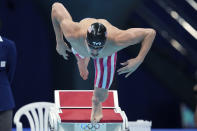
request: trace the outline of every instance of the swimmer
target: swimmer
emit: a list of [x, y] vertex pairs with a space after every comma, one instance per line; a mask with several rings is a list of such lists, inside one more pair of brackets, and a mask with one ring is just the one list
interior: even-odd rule
[[[79, 71], [81, 76], [85, 81], [88, 77], [89, 71], [88, 73], [87, 67], [91, 57], [94, 61], [95, 71], [94, 90], [92, 99], [92, 103], [91, 122], [98, 122], [103, 118], [102, 111], [102, 103], [107, 99], [108, 95], [108, 90], [113, 80], [116, 64], [117, 52], [131, 45], [141, 43], [141, 48], [137, 57], [128, 60], [120, 64], [124, 66], [117, 70], [118, 74], [122, 74], [126, 73], [125, 77], [128, 77], [130, 75], [140, 66], [151, 47], [156, 34], [156, 30], [149, 28], [131, 28], [126, 30], [122, 30], [117, 28], [110, 24], [107, 20], [103, 19], [86, 18], [78, 22], [73, 21], [71, 16], [66, 8], [60, 3], [57, 2], [52, 5], [52, 9], [51, 16], [56, 38], [57, 43], [56, 48], [57, 52], [64, 57], [64, 59], [68, 60], [68, 52], [72, 52], [76, 57]], [[63, 40], [63, 35], [71, 45], [71, 49], [69, 48], [67, 43]]]

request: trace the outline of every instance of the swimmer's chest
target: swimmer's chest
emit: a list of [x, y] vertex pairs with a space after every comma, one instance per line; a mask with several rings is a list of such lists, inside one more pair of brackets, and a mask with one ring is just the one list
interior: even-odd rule
[[[81, 55], [85, 57], [91, 57], [88, 52], [85, 42], [85, 40], [83, 39], [78, 40], [80, 39], [76, 40], [69, 40], [71, 47], [73, 47], [76, 51], [77, 52]], [[115, 45], [114, 47], [114, 43], [109, 41], [106, 41], [106, 44], [104, 48], [101, 53], [100, 52], [98, 58], [102, 58], [107, 56], [111, 56], [111, 55], [119, 50]]]

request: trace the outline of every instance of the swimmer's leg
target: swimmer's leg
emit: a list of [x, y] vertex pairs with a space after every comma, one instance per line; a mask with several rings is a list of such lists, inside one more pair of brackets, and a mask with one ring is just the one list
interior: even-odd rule
[[115, 71], [116, 61], [117, 53], [115, 53], [111, 56], [110, 56], [102, 58], [98, 58], [94, 60], [95, 72], [94, 90], [93, 96], [92, 99], [92, 109], [91, 118], [91, 122], [99, 122], [102, 118], [103, 117], [102, 110], [102, 102], [103, 102], [107, 99], [108, 95], [108, 90], [112, 83]]

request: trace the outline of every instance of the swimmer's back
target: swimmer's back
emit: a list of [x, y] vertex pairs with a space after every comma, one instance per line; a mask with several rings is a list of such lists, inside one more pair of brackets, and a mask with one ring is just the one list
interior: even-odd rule
[[[85, 18], [83, 19], [79, 22], [81, 29], [82, 34], [84, 35], [86, 35], [87, 31], [87, 30], [90, 26], [91, 24], [96, 23], [96, 22], [101, 23], [107, 28], [107, 32], [108, 36], [107, 35], [108, 38], [111, 37], [114, 32], [114, 30], [118, 30], [118, 28], [117, 28], [112, 25], [107, 20], [103, 19], [88, 18]], [[87, 36], [83, 36], [85, 37]]]

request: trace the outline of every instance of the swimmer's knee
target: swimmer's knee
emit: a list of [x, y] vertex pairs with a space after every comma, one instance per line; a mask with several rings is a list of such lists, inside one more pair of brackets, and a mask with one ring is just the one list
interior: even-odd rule
[[92, 98], [92, 102], [95, 104], [99, 104], [99, 99], [97, 97], [93, 96]]
[[99, 98], [100, 103], [101, 102], [104, 102], [107, 98], [108, 97], [108, 93]]
[[93, 95], [97, 98], [99, 102], [103, 102], [107, 99], [108, 95], [108, 90], [107, 89], [99, 88], [95, 87], [95, 93], [94, 91], [95, 94]]

